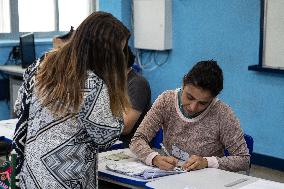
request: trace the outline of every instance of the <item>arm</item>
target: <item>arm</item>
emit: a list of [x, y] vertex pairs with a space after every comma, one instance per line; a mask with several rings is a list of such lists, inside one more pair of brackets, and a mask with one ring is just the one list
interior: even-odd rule
[[201, 156], [196, 155], [192, 155], [182, 166], [183, 170], [189, 171], [190, 170], [195, 170], [202, 169], [208, 167], [208, 163], [207, 159]]
[[235, 116], [230, 108], [224, 109], [224, 112], [222, 112], [226, 114], [221, 114], [222, 118], [223, 117], [220, 123], [220, 139], [222, 143], [228, 151], [229, 152], [229, 156], [219, 157], [217, 157], [219, 168], [222, 169], [232, 171], [244, 171], [249, 169], [250, 157], [246, 143], [244, 138], [242, 128], [241, 130], [240, 124], [238, 120]]
[[18, 96], [14, 106], [14, 110], [18, 119], [14, 133], [12, 145], [13, 151], [14, 149], [17, 155], [16, 158], [16, 168], [15, 175], [17, 175], [20, 173], [24, 160], [24, 155], [26, 139], [27, 132], [28, 126], [27, 122], [29, 115], [29, 104], [27, 98], [27, 93], [28, 89], [27, 86], [27, 82], [24, 78], [24, 81], [20, 88], [18, 92]]
[[162, 169], [166, 169], [167, 170], [171, 169], [175, 166], [177, 162], [175, 158], [171, 157], [160, 156], [158, 153], [151, 149], [149, 145], [150, 142], [164, 123], [166, 121], [164, 116], [167, 110], [165, 106], [167, 104], [164, 98], [165, 94], [161, 94], [157, 99], [147, 114], [144, 118], [131, 141], [130, 149], [133, 153], [137, 155], [138, 158], [144, 162], [149, 165], [155, 165]]
[[18, 92], [17, 99], [15, 101], [14, 108], [14, 112], [17, 118], [19, 118], [21, 114], [22, 110], [22, 99], [24, 98], [23, 96], [25, 92], [24, 84], [22, 84], [19, 89]]
[[13, 108], [14, 108], [14, 113], [16, 114], [17, 118], [19, 118], [26, 108], [30, 108], [24, 105], [27, 104], [28, 104], [31, 97], [34, 83], [33, 77], [35, 74], [38, 67], [40, 63], [39, 61], [36, 61], [28, 67], [25, 71], [23, 75], [23, 82], [18, 91], [18, 95]]
[[34, 81], [34, 77], [33, 77], [36, 71], [36, 70], [39, 63], [38, 61], [28, 67], [25, 72], [23, 76], [24, 81], [20, 88], [18, 92], [18, 96], [14, 106], [14, 110], [17, 116], [18, 120], [14, 134], [12, 145], [13, 151], [14, 149], [17, 155], [16, 158], [16, 166], [15, 175], [18, 175], [20, 172], [23, 164], [24, 158], [24, 154], [28, 124], [30, 101], [32, 96]]
[[122, 134], [122, 135], [126, 135], [130, 133], [131, 133], [132, 130], [135, 124], [139, 118], [142, 112], [134, 109], [133, 108], [129, 108], [123, 116], [124, 122], [124, 128]]
[[[149, 164], [148, 160], [146, 163], [146, 161], [147, 157], [151, 154], [159, 154], [150, 148], [149, 144], [150, 142], [154, 137], [158, 131], [162, 126], [163, 120], [163, 116], [162, 111], [164, 110], [163, 103], [164, 105], [163, 95], [162, 95], [157, 98], [152, 107], [144, 118], [140, 125], [136, 131], [132, 139], [129, 147], [132, 152], [137, 155], [138, 158], [147, 164]], [[154, 155], [151, 159], [151, 161], [154, 157]]]
[[123, 115], [124, 123], [125, 126], [122, 135], [126, 135], [131, 133], [136, 123], [139, 119], [142, 113], [144, 114], [145, 110], [147, 110], [151, 100], [151, 90], [149, 84], [146, 79], [139, 75], [135, 75], [130, 76], [128, 83], [128, 93], [131, 103], [132, 107], [128, 109], [126, 113]]
[[232, 111], [229, 107], [223, 105], [219, 108], [218, 117], [219, 123], [218, 127], [218, 131], [220, 134], [218, 143], [220, 143], [228, 150], [230, 155], [226, 157], [227, 156], [219, 156], [221, 157], [214, 156], [208, 157], [204, 157], [197, 155], [192, 155], [183, 165], [184, 170], [193, 170], [202, 169], [207, 167], [225, 169], [223, 170], [236, 171], [247, 170], [249, 167], [249, 155], [248, 151], [238, 119], [234, 115]]

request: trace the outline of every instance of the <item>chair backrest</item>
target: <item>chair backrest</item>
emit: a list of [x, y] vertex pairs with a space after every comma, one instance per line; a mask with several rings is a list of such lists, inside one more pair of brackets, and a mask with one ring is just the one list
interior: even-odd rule
[[247, 146], [249, 150], [249, 154], [252, 156], [253, 151], [253, 147], [254, 141], [252, 137], [253, 136], [247, 135], [249, 134], [244, 134], [244, 136]]
[[159, 149], [161, 149], [160, 143], [164, 142], [163, 141], [163, 129], [161, 128], [156, 134], [156, 136], [152, 139], [151, 143], [151, 147]]

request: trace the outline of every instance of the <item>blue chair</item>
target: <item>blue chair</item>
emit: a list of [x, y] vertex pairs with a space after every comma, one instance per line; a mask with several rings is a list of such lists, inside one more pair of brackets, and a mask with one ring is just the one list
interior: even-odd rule
[[247, 175], [249, 175], [251, 166], [251, 162], [252, 162], [251, 160], [253, 151], [253, 147], [254, 141], [252, 137], [253, 136], [247, 135], [249, 134], [244, 134], [244, 138], [246, 142], [249, 152], [250, 156], [250, 161], [249, 170], [246, 171]]
[[252, 137], [253, 136], [247, 135], [249, 134], [244, 134], [244, 136], [247, 146], [249, 150], [249, 154], [252, 156], [253, 151], [253, 147], [254, 141]]
[[150, 144], [152, 145], [150, 146], [157, 149], [161, 149], [160, 143], [164, 142], [163, 141], [163, 129], [160, 129], [156, 134], [156, 135], [152, 140]]

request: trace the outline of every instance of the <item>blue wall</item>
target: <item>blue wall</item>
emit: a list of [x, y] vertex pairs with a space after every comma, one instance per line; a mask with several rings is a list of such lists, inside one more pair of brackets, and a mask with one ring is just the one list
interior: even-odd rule
[[[0, 65], [2, 65], [7, 61], [9, 54], [13, 47], [14, 46], [19, 45], [19, 41], [15, 41], [0, 39]], [[35, 52], [36, 50], [36, 57], [38, 58], [45, 52], [51, 49], [52, 48], [52, 44], [51, 39], [49, 39], [39, 40], [35, 39], [35, 43], [36, 47]], [[0, 120], [10, 119], [10, 109], [9, 101], [0, 101]], [[0, 90], [4, 90], [2, 89], [0, 89]]]
[[[218, 61], [224, 72], [224, 90], [219, 97], [231, 106], [240, 120], [241, 125], [245, 132], [253, 136], [255, 141], [254, 150], [257, 153], [267, 155], [284, 159], [284, 152], [283, 148], [284, 140], [284, 75], [273, 74], [254, 72], [247, 69], [249, 65], [258, 64], [259, 48], [259, 40], [260, 0], [172, 0], [173, 4], [172, 8], [173, 14], [173, 47], [170, 52], [168, 62], [154, 71], [148, 72], [144, 71], [143, 73], [150, 83], [154, 100], [161, 93], [165, 90], [180, 87], [182, 77], [191, 67], [195, 62], [205, 59], [214, 59]], [[99, 8], [104, 11], [111, 12], [126, 24], [131, 30], [131, 0], [100, 0]], [[0, 44], [0, 62], [3, 63], [7, 58], [10, 49]], [[8, 106], [0, 102], [0, 119], [6, 119], [8, 115]], [[37, 51], [38, 55], [51, 47], [51, 43], [37, 46]], [[163, 51], [158, 56], [164, 58]]]
[[[120, 20], [123, 21], [124, 25], [131, 31], [131, 0], [99, 0], [99, 10], [112, 13], [113, 15], [114, 16]], [[130, 41], [129, 39], [130, 44], [133, 44], [133, 38], [131, 35]]]
[[[195, 62], [205, 59], [214, 59], [218, 61], [224, 72], [224, 89], [220, 98], [231, 106], [240, 120], [241, 125], [245, 132], [253, 136], [255, 141], [254, 152], [284, 159], [284, 152], [283, 148], [284, 140], [284, 75], [271, 74], [248, 71], [248, 65], [258, 64], [259, 60], [259, 44], [260, 4], [260, 0], [191, 0], [172, 0], [173, 22], [173, 46], [167, 63], [155, 70], [150, 72], [143, 71], [144, 76], [149, 80], [151, 87], [153, 96], [153, 100], [161, 93], [165, 90], [181, 86], [181, 81], [182, 77], [191, 67]], [[117, 13], [122, 14], [122, 1], [114, 0], [100, 0], [100, 10], [111, 12], [116, 15]], [[128, 17], [118, 17], [129, 27], [131, 17], [128, 10]], [[125, 8], [131, 10], [131, 6], [129, 5]]]

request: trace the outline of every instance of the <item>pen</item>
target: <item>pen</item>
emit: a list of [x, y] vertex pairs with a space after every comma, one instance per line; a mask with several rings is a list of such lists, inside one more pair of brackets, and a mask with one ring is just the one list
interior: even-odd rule
[[227, 187], [231, 187], [246, 181], [249, 179], [247, 178], [242, 178], [240, 179], [239, 179], [230, 183], [229, 183], [223, 186]]
[[164, 143], [160, 143], [160, 145], [164, 153], [168, 156], [170, 156], [169, 152], [167, 150], [163, 144]]

